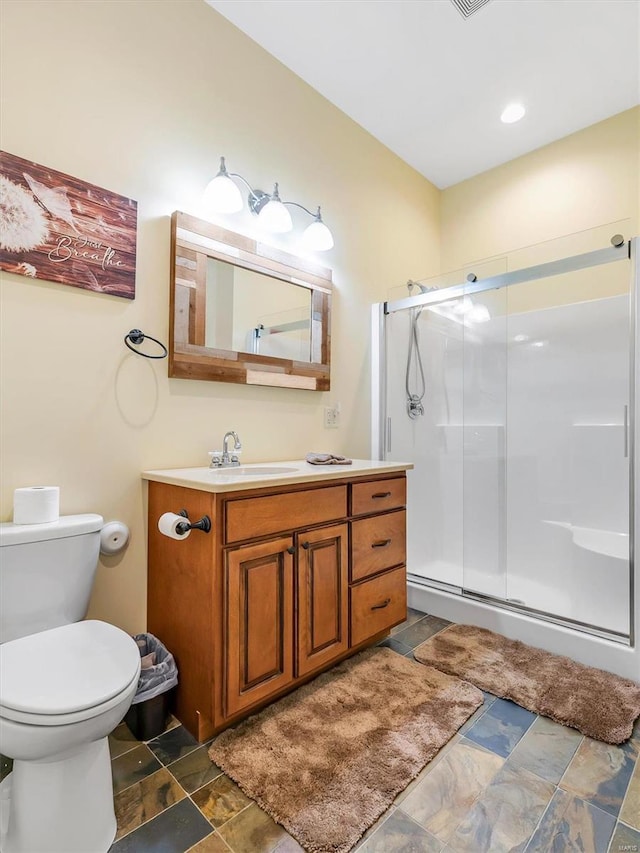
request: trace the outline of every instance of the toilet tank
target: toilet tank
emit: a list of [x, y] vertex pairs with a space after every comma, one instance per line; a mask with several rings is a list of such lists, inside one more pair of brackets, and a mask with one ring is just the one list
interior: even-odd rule
[[103, 518], [96, 514], [61, 516], [57, 522], [30, 525], [0, 524], [0, 644], [5, 642], [52, 628], [82, 620], [86, 614], [98, 561]]

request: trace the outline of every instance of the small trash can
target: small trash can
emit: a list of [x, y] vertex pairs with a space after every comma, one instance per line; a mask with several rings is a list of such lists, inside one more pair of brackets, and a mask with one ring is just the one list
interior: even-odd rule
[[159, 736], [165, 729], [170, 712], [173, 692], [178, 682], [178, 672], [174, 657], [156, 637], [148, 632], [134, 637], [140, 651], [142, 666], [137, 689], [131, 706], [124, 719], [131, 732], [138, 740], [147, 741]]

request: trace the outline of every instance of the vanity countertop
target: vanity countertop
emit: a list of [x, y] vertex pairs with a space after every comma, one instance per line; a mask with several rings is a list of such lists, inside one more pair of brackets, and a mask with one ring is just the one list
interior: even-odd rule
[[149, 470], [142, 473], [142, 479], [216, 493], [254, 489], [264, 487], [309, 483], [371, 475], [383, 476], [406, 471], [413, 468], [412, 463], [357, 459], [353, 459], [351, 465], [313, 465], [303, 460], [297, 460], [268, 463], [255, 463], [242, 465], [237, 468], [214, 469], [206, 467]]

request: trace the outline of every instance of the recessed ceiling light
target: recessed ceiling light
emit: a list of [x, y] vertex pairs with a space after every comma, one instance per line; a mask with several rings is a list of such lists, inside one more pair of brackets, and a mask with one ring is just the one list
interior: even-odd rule
[[511, 103], [503, 111], [501, 115], [501, 122], [510, 124], [519, 121], [524, 116], [526, 111], [523, 105], [518, 103]]

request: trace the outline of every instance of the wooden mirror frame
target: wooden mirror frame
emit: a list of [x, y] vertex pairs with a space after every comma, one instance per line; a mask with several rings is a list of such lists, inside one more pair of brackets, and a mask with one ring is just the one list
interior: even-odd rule
[[[330, 311], [332, 287], [331, 270], [184, 213], [177, 211], [172, 215], [169, 353], [169, 377], [326, 391], [330, 389]], [[307, 288], [311, 293], [311, 361], [307, 362], [230, 350], [216, 349], [205, 346], [206, 276], [208, 258], [213, 258]]]

